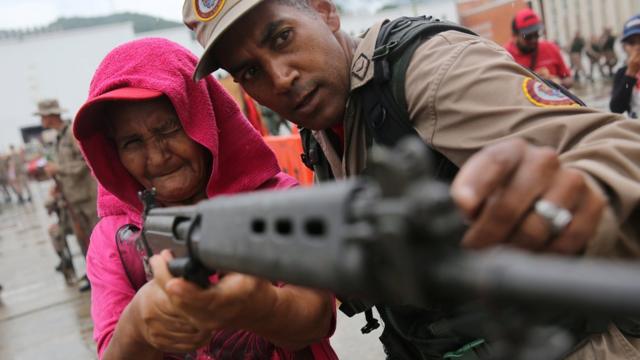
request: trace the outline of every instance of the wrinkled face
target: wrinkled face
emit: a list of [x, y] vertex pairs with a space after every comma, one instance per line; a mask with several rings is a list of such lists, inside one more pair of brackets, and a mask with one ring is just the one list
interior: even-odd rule
[[157, 200], [164, 205], [183, 204], [193, 203], [205, 197], [207, 183], [209, 176], [210, 155], [206, 149], [191, 139], [184, 131], [175, 110], [167, 98], [163, 98], [139, 102], [119, 102], [109, 108], [112, 121], [112, 134], [121, 162], [130, 174], [147, 189], [155, 187], [157, 191]]
[[623, 47], [628, 56], [630, 56], [635, 53], [639, 53], [640, 51], [640, 34], [638, 35], [634, 35], [630, 37], [623, 42]]
[[534, 52], [537, 48], [540, 35], [537, 31], [533, 33], [525, 34], [518, 34], [516, 37], [516, 43], [521, 52], [526, 54]]
[[310, 0], [310, 9], [303, 9], [268, 0], [262, 3], [240, 19], [224, 33], [214, 49], [216, 59], [250, 95], [260, 103], [270, 108], [285, 118], [305, 127], [318, 130], [327, 128], [342, 120], [349, 90], [349, 80], [350, 56], [341, 45], [336, 35], [339, 34], [340, 24], [334, 5], [326, 0]]

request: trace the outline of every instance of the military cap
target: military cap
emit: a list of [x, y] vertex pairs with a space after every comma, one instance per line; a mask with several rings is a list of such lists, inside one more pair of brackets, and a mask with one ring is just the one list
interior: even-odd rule
[[198, 63], [195, 71], [194, 78], [198, 80], [206, 76], [218, 68], [212, 55], [212, 48], [222, 33], [226, 30], [239, 18], [264, 0], [185, 0], [183, 8], [183, 21], [190, 29], [194, 31], [198, 42], [203, 46], [205, 50]]

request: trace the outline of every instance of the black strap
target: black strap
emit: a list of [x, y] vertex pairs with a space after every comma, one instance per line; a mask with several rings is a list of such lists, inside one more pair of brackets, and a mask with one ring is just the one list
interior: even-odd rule
[[308, 169], [315, 172], [315, 167], [319, 162], [320, 160], [318, 156], [317, 150], [312, 143], [314, 141], [312, 133], [310, 129], [300, 128], [299, 132], [301, 139], [303, 149], [303, 153], [301, 155], [301, 160]]
[[[410, 119], [405, 98], [404, 88], [406, 72], [414, 52], [425, 40], [441, 32], [452, 30], [475, 35], [472, 31], [456, 24], [439, 20], [430, 16], [404, 17], [383, 23], [376, 41], [376, 48], [372, 59], [374, 64], [374, 79], [358, 90], [363, 102], [363, 113], [367, 126], [368, 134], [372, 137], [374, 142], [386, 146], [393, 146], [401, 139], [408, 136], [419, 136]], [[443, 155], [434, 149], [429, 147], [435, 166], [435, 174], [437, 178], [447, 181], [452, 181], [459, 168]]]
[[534, 72], [537, 66], [538, 58], [538, 48], [537, 48], [533, 50], [532, 57], [529, 69]]

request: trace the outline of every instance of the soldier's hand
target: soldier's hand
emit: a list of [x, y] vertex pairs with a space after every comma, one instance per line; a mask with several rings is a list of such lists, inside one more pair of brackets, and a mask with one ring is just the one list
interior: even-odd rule
[[152, 264], [155, 279], [162, 283], [173, 304], [197, 327], [202, 330], [213, 331], [228, 329], [249, 329], [263, 319], [271, 314], [276, 302], [276, 295], [274, 286], [268, 281], [251, 276], [235, 273], [226, 274], [215, 284], [205, 290], [184, 279], [172, 277], [168, 270], [167, 263], [172, 257], [168, 251], [164, 251], [158, 256], [154, 256]]
[[452, 196], [470, 222], [470, 226], [463, 240], [463, 245], [470, 248], [484, 248], [494, 245], [507, 243], [519, 247], [539, 251], [548, 251], [568, 254], [583, 251], [588, 241], [594, 234], [606, 203], [602, 192], [587, 184], [585, 174], [578, 170], [562, 167], [553, 149], [533, 146], [522, 140], [513, 139], [490, 146], [473, 155], [461, 169], [452, 186]]

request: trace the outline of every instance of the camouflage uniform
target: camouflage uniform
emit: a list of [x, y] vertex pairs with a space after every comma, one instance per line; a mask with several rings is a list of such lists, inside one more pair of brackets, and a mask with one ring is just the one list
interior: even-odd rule
[[24, 198], [23, 196], [26, 190], [27, 199], [30, 203], [32, 195], [29, 187], [24, 156], [24, 153], [16, 149], [15, 151], [13, 148], [11, 152], [8, 156], [8, 180], [20, 203], [24, 202]]
[[56, 176], [61, 191], [68, 206], [65, 211], [70, 219], [75, 223], [74, 230], [82, 251], [85, 256], [89, 242], [89, 236], [93, 228], [98, 221], [96, 204], [97, 194], [97, 187], [96, 182], [87, 166], [69, 127], [68, 123], [59, 133], [55, 148], [55, 158], [54, 162], [58, 168]]
[[8, 157], [4, 155], [0, 155], [0, 192], [1, 190], [4, 197], [5, 202], [11, 202], [11, 196], [9, 190], [9, 186], [10, 186], [9, 182], [8, 173]]

